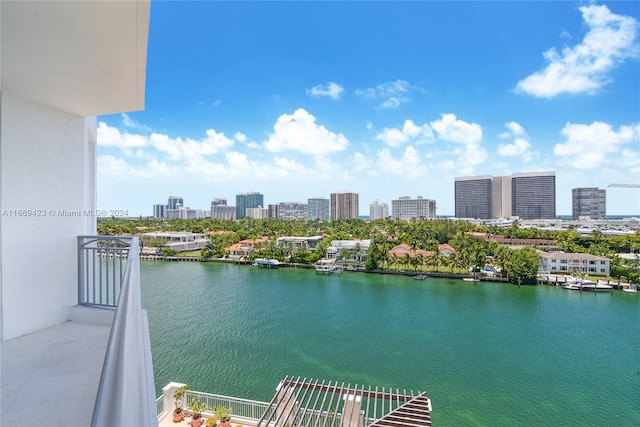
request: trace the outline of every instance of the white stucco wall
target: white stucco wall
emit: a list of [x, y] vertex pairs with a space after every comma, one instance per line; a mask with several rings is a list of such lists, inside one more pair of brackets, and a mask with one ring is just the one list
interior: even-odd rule
[[[2, 341], [68, 320], [68, 309], [77, 303], [77, 260], [76, 235], [95, 234], [95, 217], [82, 214], [84, 209], [95, 209], [95, 150], [96, 120], [58, 111], [26, 101], [3, 90], [1, 99], [0, 180], [0, 248], [0, 281], [2, 312]], [[80, 216], [63, 216], [63, 211], [80, 211]]]

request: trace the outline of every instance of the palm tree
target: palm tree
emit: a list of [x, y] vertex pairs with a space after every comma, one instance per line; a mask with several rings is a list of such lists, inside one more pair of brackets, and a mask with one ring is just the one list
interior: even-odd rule
[[463, 269], [465, 265], [464, 257], [462, 253], [462, 252], [457, 251], [450, 255], [449, 266], [452, 273], [456, 269]]
[[430, 263], [436, 267], [436, 272], [440, 271], [439, 270], [439, 267], [442, 262], [443, 257], [441, 253], [438, 250], [434, 251], [432, 255], [429, 256], [429, 259]]

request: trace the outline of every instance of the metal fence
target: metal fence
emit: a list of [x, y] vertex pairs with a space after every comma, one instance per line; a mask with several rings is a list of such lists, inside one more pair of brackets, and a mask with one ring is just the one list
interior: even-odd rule
[[160, 395], [162, 396], [157, 397], [156, 400], [156, 404], [157, 416], [159, 420], [165, 413], [164, 406], [164, 396]]
[[187, 407], [192, 400], [200, 398], [209, 409], [204, 412], [212, 414], [215, 407], [224, 407], [231, 408], [233, 416], [251, 419], [259, 419], [267, 409], [270, 403], [233, 397], [188, 390], [185, 394], [185, 400]]
[[127, 258], [133, 237], [99, 236], [78, 236], [78, 303], [82, 305], [110, 307], [115, 308], [117, 304], [122, 284]]

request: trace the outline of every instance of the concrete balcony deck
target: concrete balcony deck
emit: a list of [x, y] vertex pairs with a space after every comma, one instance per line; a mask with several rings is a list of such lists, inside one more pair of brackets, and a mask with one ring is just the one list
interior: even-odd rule
[[83, 323], [70, 321], [1, 343], [1, 392], [0, 396], [1, 410], [0, 425], [7, 427], [29, 425], [68, 426], [86, 426], [90, 424], [110, 332], [110, 326]]

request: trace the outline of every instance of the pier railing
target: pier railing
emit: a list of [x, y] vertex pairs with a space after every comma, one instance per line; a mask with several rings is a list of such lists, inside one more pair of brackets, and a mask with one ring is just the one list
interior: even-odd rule
[[78, 236], [78, 303], [83, 305], [115, 308], [123, 285], [123, 279], [129, 251], [133, 241], [134, 237], [104, 236]]

